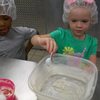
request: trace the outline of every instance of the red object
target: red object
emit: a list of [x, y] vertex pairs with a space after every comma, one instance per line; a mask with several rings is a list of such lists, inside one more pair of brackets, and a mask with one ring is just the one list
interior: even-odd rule
[[14, 100], [15, 96], [14, 98], [15, 87], [14, 83], [10, 80], [8, 79], [0, 78], [0, 92], [4, 94], [6, 96], [7, 100]]

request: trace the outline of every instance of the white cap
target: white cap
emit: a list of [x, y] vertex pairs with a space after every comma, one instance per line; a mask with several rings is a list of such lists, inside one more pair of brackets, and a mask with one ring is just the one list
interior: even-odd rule
[[14, 20], [16, 19], [16, 7], [14, 1], [14, 0], [0, 0], [0, 15], [7, 15], [11, 17], [13, 21]]
[[64, 0], [63, 10], [64, 10], [62, 18], [63, 18], [63, 22], [66, 23], [68, 22], [68, 17], [71, 10], [76, 8], [77, 7], [84, 7], [90, 10], [92, 21], [92, 22], [90, 23], [95, 24], [98, 22], [98, 15], [97, 6], [95, 2], [95, 0]]

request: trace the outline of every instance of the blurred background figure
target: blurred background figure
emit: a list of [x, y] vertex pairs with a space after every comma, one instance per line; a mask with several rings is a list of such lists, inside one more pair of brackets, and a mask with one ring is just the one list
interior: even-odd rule
[[[49, 38], [40, 38], [38, 34], [38, 31], [37, 30], [33, 28], [23, 27], [24, 26], [17, 27], [13, 27], [12, 24], [13, 20], [17, 19], [16, 18], [16, 7], [14, 1], [15, 0], [1, 0], [0, 3], [0, 57], [7, 57], [21, 59], [27, 59], [27, 55], [29, 51], [33, 45], [37, 45], [43, 47], [50, 53], [51, 52], [53, 52], [57, 49], [53, 47], [56, 47], [56, 45], [53, 39]], [[28, 45], [30, 46], [25, 46], [25, 42], [28, 40], [29, 40]], [[53, 45], [49, 45], [52, 43], [53, 43]]]

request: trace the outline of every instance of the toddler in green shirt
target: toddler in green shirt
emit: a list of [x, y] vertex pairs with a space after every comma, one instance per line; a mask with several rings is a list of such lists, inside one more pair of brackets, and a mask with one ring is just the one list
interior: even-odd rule
[[58, 53], [65, 54], [69, 54], [75, 56], [81, 57], [89, 60], [93, 62], [94, 63], [96, 63], [96, 59], [97, 45], [97, 40], [96, 38], [89, 35], [88, 31], [90, 27], [98, 22], [98, 13], [96, 4], [94, 0], [65, 0], [64, 3], [64, 7], [63, 5], [64, 10], [63, 15], [63, 22], [66, 23], [67, 23], [68, 27], [67, 29], [61, 28], [61, 27], [57, 29], [49, 34], [45, 35], [47, 37], [52, 37], [55, 41], [56, 42], [58, 47], [57, 52]]

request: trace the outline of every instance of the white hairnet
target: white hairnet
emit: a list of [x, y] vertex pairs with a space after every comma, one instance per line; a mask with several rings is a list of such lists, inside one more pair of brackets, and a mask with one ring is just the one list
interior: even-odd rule
[[63, 22], [66, 23], [68, 22], [68, 17], [71, 10], [71, 9], [75, 9], [75, 7], [84, 7], [90, 10], [92, 21], [92, 22], [90, 23], [95, 24], [98, 22], [98, 13], [96, 4], [94, 0], [65, 0], [63, 6], [63, 10], [64, 10], [62, 18], [63, 18]]
[[13, 21], [14, 20], [16, 19], [16, 7], [14, 1], [14, 0], [0, 0], [0, 15], [7, 15], [11, 17]]

